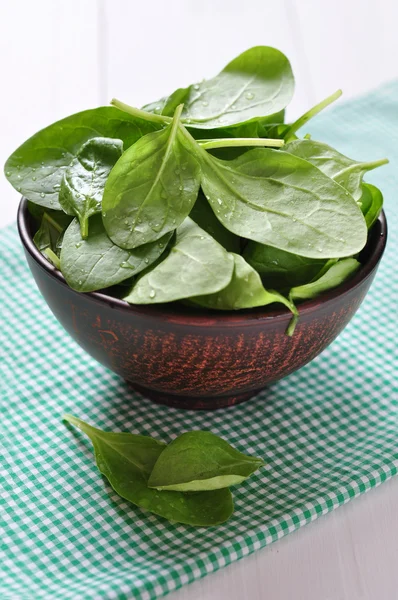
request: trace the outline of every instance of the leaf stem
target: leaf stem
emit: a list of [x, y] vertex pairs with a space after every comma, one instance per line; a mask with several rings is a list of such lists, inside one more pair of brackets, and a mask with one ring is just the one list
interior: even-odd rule
[[60, 268], [60, 261], [58, 257], [53, 251], [51, 248], [47, 248], [43, 250], [43, 253], [54, 266], [55, 268], [59, 270]]
[[249, 147], [253, 146], [268, 147], [272, 147], [279, 148], [283, 146], [285, 142], [279, 139], [259, 138], [222, 138], [218, 139], [207, 139], [199, 141], [199, 145], [206, 150], [215, 148], [232, 147], [240, 147], [244, 146]]
[[110, 104], [123, 111], [131, 115], [135, 116], [144, 120], [159, 123], [166, 125], [172, 122], [172, 118], [170, 117], [159, 115], [142, 110], [136, 108], [124, 103], [117, 99], [113, 98], [110, 103]]
[[88, 219], [86, 216], [80, 223], [81, 235], [83, 239], [86, 239], [88, 236]]
[[288, 142], [291, 137], [303, 126], [312, 118], [336, 100], [342, 95], [342, 90], [340, 89], [334, 93], [323, 100], [301, 116], [292, 124], [286, 132], [284, 136], [285, 141]]
[[43, 218], [44, 218], [60, 233], [62, 233], [63, 229], [47, 212], [44, 212], [43, 214]]
[[71, 414], [66, 413], [62, 416], [62, 420], [66, 421], [73, 425], [79, 429], [84, 433], [88, 435], [87, 431], [93, 431], [98, 432], [99, 430], [81, 419]]

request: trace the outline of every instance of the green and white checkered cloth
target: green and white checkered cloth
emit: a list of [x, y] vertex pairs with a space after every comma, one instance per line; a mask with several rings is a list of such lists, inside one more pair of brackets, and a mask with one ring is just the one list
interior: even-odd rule
[[[306, 127], [316, 138], [324, 140], [350, 156], [365, 160], [389, 156], [391, 163], [368, 177], [384, 191], [390, 232], [388, 248], [371, 291], [349, 326], [323, 354], [298, 372], [273, 385], [255, 399], [243, 405], [214, 412], [189, 412], [158, 406], [132, 392], [125, 382], [90, 358], [62, 329], [41, 297], [28, 270], [14, 226], [0, 232], [1, 433], [2, 437], [0, 539], [0, 599], [68, 600], [156, 598], [267, 545], [397, 474], [398, 460], [397, 304], [398, 292], [397, 254], [398, 208], [398, 82], [386, 86], [365, 97], [334, 108]], [[91, 445], [81, 433], [74, 433], [61, 422], [63, 412], [74, 413], [101, 428], [150, 435], [167, 442], [181, 432], [196, 428], [207, 429], [222, 436], [240, 450], [264, 457], [268, 466], [233, 491], [236, 511], [229, 522], [216, 528], [198, 529], [170, 523], [133, 506], [115, 494], [95, 466]], [[10, 188], [8, 202], [16, 201]]]

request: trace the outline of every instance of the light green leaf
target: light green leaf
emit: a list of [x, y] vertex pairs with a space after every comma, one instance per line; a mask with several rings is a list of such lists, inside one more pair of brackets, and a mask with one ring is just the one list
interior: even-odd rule
[[331, 265], [329, 269], [313, 282], [301, 286], [293, 287], [290, 291], [289, 296], [291, 300], [301, 300], [314, 298], [322, 292], [323, 292], [336, 287], [342, 283], [356, 272], [360, 266], [360, 263], [356, 260], [352, 258], [345, 258]]
[[307, 161], [285, 152], [268, 149], [254, 149], [231, 161], [222, 161], [207, 154], [202, 149], [202, 187], [217, 217], [225, 227], [237, 235], [299, 255], [317, 259], [348, 256], [358, 252], [364, 247], [367, 237], [366, 223], [360, 210], [353, 198], [339, 185]]
[[278, 113], [288, 105], [292, 97], [294, 89], [294, 80], [290, 64], [285, 55], [276, 49], [265, 46], [256, 46], [244, 52], [233, 60], [215, 77], [176, 91], [168, 99], [147, 105], [144, 109], [170, 116], [174, 113], [177, 101], [185, 103], [181, 121], [191, 128], [209, 129], [222, 127], [223, 128]]
[[64, 419], [77, 427], [89, 437], [94, 447], [96, 462], [100, 471], [108, 480], [113, 489], [122, 497], [136, 505], [169, 520], [196, 526], [214, 526], [226, 521], [231, 515], [233, 511], [232, 497], [230, 491], [226, 489], [190, 494], [150, 489], [147, 484], [149, 476], [156, 462], [164, 450], [166, 445], [149, 437], [124, 433], [115, 433], [102, 431], [71, 415], [64, 415]]
[[8, 159], [5, 165], [5, 175], [14, 188], [31, 201], [48, 208], [61, 209], [58, 199], [59, 190], [64, 171], [76, 156], [82, 145], [91, 138], [100, 137], [114, 138], [122, 140], [126, 149], [145, 134], [163, 128], [162, 124], [152, 122], [130, 115], [125, 112], [113, 107], [101, 107], [95, 109], [83, 111], [56, 122], [35, 134], [21, 145]]
[[175, 242], [171, 249], [169, 254], [161, 263], [138, 280], [131, 291], [124, 299], [131, 304], [151, 304], [169, 302], [193, 297], [200, 294], [217, 292], [227, 286], [231, 279], [234, 267], [233, 257], [205, 231], [187, 217], [182, 225], [177, 229]]
[[77, 218], [70, 224], [64, 235], [61, 253], [61, 270], [69, 286], [80, 292], [89, 292], [113, 286], [139, 273], [155, 262], [164, 252], [173, 232], [166, 233], [160, 240], [139, 247], [133, 250], [124, 250], [115, 245], [106, 234], [102, 221], [101, 215], [97, 214], [90, 219], [90, 236], [83, 240]]
[[274, 303], [281, 303], [288, 307], [292, 312], [296, 312], [294, 306], [283, 296], [277, 292], [264, 289], [259, 274], [246, 262], [242, 256], [236, 254], [232, 254], [235, 263], [233, 276], [229, 284], [219, 292], [204, 296], [199, 296], [191, 299], [196, 303], [204, 307], [222, 310], [233, 310], [263, 306]]
[[295, 140], [284, 146], [284, 151], [300, 158], [304, 159], [320, 169], [324, 173], [338, 183], [344, 188], [353, 196], [355, 200], [359, 200], [362, 194], [362, 190], [361, 186], [363, 177], [367, 171], [371, 170], [388, 163], [388, 159], [382, 159], [370, 162], [357, 162], [345, 156], [326, 144], [310, 140]]
[[101, 211], [101, 203], [106, 180], [112, 168], [123, 153], [123, 141], [110, 138], [92, 138], [85, 143], [78, 152], [76, 157], [64, 173], [59, 194], [59, 202], [66, 213], [78, 217], [83, 238], [88, 236], [88, 220], [90, 216]]
[[154, 241], [178, 227], [190, 212], [197, 197], [200, 183], [200, 167], [187, 140], [178, 126], [180, 108], [172, 123], [163, 130], [146, 136], [141, 139], [123, 154], [110, 173], [105, 188], [102, 204], [104, 226], [109, 236], [117, 245], [125, 248], [135, 248], [143, 244]]
[[209, 490], [216, 490], [240, 483], [265, 464], [262, 459], [244, 454], [238, 451], [223, 439], [207, 431], [192, 431], [181, 435], [169, 444], [156, 461], [148, 481], [148, 486], [160, 490], [172, 490], [182, 492], [195, 492]]

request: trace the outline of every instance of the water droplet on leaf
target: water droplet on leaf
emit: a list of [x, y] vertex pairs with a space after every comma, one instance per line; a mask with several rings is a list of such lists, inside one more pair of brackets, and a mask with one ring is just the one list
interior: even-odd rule
[[155, 290], [152, 289], [150, 292], [149, 296], [151, 297], [149, 298], [154, 298], [156, 294]]
[[251, 92], [247, 92], [245, 96], [246, 98], [246, 99], [250, 100], [254, 98], [255, 94]]
[[202, 104], [204, 107], [208, 106], [209, 102], [208, 104], [208, 101], [203, 101]]
[[32, 181], [36, 181], [37, 177], [36, 179], [36, 176], [33, 176], [32, 179]]
[[79, 242], [75, 244], [75, 246], [77, 249], [80, 248], [81, 244], [81, 242]]
[[193, 86], [195, 90], [199, 90], [200, 87], [199, 84], [196, 84]]
[[45, 196], [45, 195], [42, 191], [40, 194], [41, 199], [42, 198], [46, 197]]

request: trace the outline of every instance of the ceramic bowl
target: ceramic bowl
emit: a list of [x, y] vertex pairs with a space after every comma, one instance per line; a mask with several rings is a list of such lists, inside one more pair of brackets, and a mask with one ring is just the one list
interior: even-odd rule
[[176, 407], [191, 409], [214, 409], [236, 404], [252, 397], [269, 384], [297, 370], [321, 353], [339, 334], [349, 322], [365, 297], [374, 277], [386, 244], [387, 228], [384, 212], [371, 230], [367, 244], [360, 256], [362, 265], [353, 278], [338, 287], [299, 305], [300, 318], [293, 337], [289, 337], [284, 333], [292, 315], [286, 308], [265, 309], [261, 308], [232, 312], [194, 310], [176, 304], [153, 306], [132, 306], [103, 292], [79, 293], [68, 287], [61, 273], [50, 264], [36, 248], [32, 240], [33, 224], [27, 209], [27, 201], [22, 199], [18, 214], [18, 227], [29, 267], [46, 302], [64, 328], [91, 356], [126, 380], [139, 392], [157, 402]]

